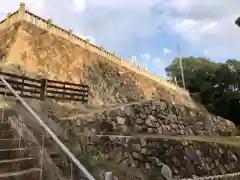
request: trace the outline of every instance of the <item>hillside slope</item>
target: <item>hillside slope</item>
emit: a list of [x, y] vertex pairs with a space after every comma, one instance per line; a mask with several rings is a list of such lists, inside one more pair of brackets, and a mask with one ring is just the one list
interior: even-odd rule
[[74, 44], [67, 40], [49, 33], [49, 32], [27, 22], [23, 22], [23, 24], [16, 23], [12, 26], [19, 29], [16, 35], [16, 40], [9, 53], [7, 61], [18, 64], [27, 72], [41, 74], [51, 79], [53, 79], [78, 83], [84, 83], [90, 85], [90, 103], [95, 104], [114, 104], [122, 102], [128, 102], [156, 98], [163, 98], [171, 102], [174, 102], [180, 104], [189, 104], [194, 105], [189, 96], [181, 94], [181, 93], [159, 84], [158, 83], [132, 71], [116, 64], [88, 50]]
[[[161, 171], [161, 162], [170, 167], [175, 178], [190, 178], [196, 176], [207, 176], [216, 175], [239, 172], [240, 170], [240, 159], [239, 148], [229, 145], [225, 145], [223, 137], [221, 143], [204, 142], [192, 141], [188, 141], [176, 139], [168, 139], [167, 136], [180, 135], [187, 135], [192, 136], [196, 135], [215, 136], [228, 135], [234, 132], [236, 129], [233, 123], [225, 119], [206, 113], [200, 112], [188, 107], [171, 104], [163, 100], [155, 100], [123, 107], [94, 114], [88, 118], [84, 118], [78, 117], [71, 120], [73, 121], [61, 121], [61, 118], [56, 118], [55, 122], [65, 128], [65, 135], [70, 139], [74, 137], [73, 134], [77, 135], [81, 141], [80, 142], [87, 144], [87, 151], [91, 151], [100, 152], [106, 161], [114, 162], [126, 168], [128, 167], [145, 170], [151, 174]], [[218, 142], [221, 141], [221, 138], [217, 138]], [[207, 140], [207, 138], [202, 140], [203, 141]]]
[[[239, 144], [238, 139], [227, 137], [221, 137], [232, 134], [236, 129], [233, 123], [225, 119], [195, 110], [188, 107], [171, 104], [163, 100], [158, 100], [143, 102], [136, 104], [123, 106], [115, 109], [102, 111], [91, 114], [88, 118], [79, 116], [70, 120], [66, 120], [58, 115], [66, 112], [70, 113], [71, 108], [51, 102], [46, 102], [40, 103], [30, 99], [28, 102], [50, 127], [80, 159], [87, 157], [84, 162], [88, 169], [97, 174], [95, 170], [106, 168], [118, 176], [120, 180], [133, 179], [158, 180], [162, 179], [160, 171], [161, 171], [162, 163], [168, 166], [176, 179], [191, 178], [195, 176], [208, 176], [240, 172], [240, 161]], [[10, 103], [10, 106], [22, 115], [25, 122], [27, 122], [26, 112], [18, 104]], [[196, 139], [195, 135], [206, 135], [204, 136], [198, 136], [197, 140], [191, 140], [181, 139], [182, 135], [186, 135]], [[29, 127], [36, 132], [37, 123]], [[47, 148], [54, 149], [54, 144], [50, 144]], [[88, 163], [93, 161], [96, 163], [94, 166]], [[125, 171], [130, 168], [132, 171]], [[93, 159], [97, 157], [99, 160]]]

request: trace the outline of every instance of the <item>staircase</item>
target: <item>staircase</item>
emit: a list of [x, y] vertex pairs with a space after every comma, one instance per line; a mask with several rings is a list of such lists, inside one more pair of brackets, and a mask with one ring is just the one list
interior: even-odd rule
[[[23, 134], [17, 130], [21, 131], [23, 126], [22, 126], [24, 122], [16, 122], [16, 124], [21, 124], [19, 129], [18, 127], [11, 128], [10, 122], [2, 120], [7, 118], [4, 117], [4, 107], [2, 110], [2, 118], [0, 118], [0, 180], [38, 180], [49, 179], [49, 175], [54, 173], [52, 173], [52, 168], [47, 168], [50, 166], [44, 166], [44, 158], [45, 160], [44, 151], [45, 151], [44, 144], [44, 134], [46, 134], [52, 138], [53, 142], [57, 144], [59, 148], [72, 163], [71, 167], [76, 166], [77, 170], [86, 178], [89, 180], [96, 180], [86, 169], [79, 161], [52, 131], [48, 126], [25, 101], [19, 95], [5, 79], [0, 75], [0, 87], [5, 87], [5, 97], [8, 94], [12, 94], [16, 100], [16, 102], [21, 104], [25, 109], [28, 115], [32, 116], [33, 120], [40, 125], [43, 129], [43, 136], [41, 148], [39, 152], [39, 157], [36, 157], [34, 151], [34, 157], [31, 155], [33, 144], [29, 145], [19, 134]], [[50, 180], [56, 180], [59, 173], [58, 171]], [[47, 172], [51, 171], [50, 173], [45, 173], [45, 169]], [[43, 170], [43, 166], [46, 168]], [[70, 180], [73, 180], [72, 176]], [[71, 172], [72, 174], [72, 167]], [[45, 176], [42, 175], [45, 174]]]
[[2, 121], [4, 122], [0, 122], [0, 180], [40, 180], [41, 174], [41, 169], [39, 164], [37, 160], [31, 156], [31, 153], [28, 145], [21, 138], [18, 134], [16, 130], [12, 129], [9, 122]]

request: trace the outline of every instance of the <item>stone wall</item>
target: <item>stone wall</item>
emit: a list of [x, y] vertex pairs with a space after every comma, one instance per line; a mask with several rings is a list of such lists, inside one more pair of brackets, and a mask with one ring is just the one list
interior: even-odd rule
[[[240, 166], [239, 159], [240, 157], [239, 148], [230, 145], [222, 144], [172, 139], [159, 137], [159, 135], [197, 135], [202, 134], [216, 138], [220, 135], [229, 135], [235, 131], [235, 125], [227, 120], [204, 113], [182, 106], [170, 104], [162, 100], [157, 100], [153, 101], [149, 101], [139, 104], [125, 106], [100, 113], [96, 113], [91, 116], [83, 118], [79, 116], [71, 120], [63, 120], [63, 118], [56, 116], [57, 106], [52, 103], [43, 103], [35, 102], [29, 103], [48, 125], [81, 161], [89, 170], [93, 171], [98, 175], [106, 171], [111, 171], [121, 180], [155, 180], [153, 179], [163, 180], [163, 169], [170, 169], [173, 174], [174, 178], [178, 179], [217, 175], [238, 172], [240, 172]], [[30, 123], [26, 112], [20, 108], [18, 104], [10, 104], [23, 118], [25, 122], [34, 133], [37, 139], [40, 130], [35, 125]], [[64, 155], [56, 150], [60, 149], [53, 143], [46, 143], [46, 148], [50, 150], [54, 149], [54, 155], [64, 160]], [[62, 167], [62, 161], [54, 161], [62, 170], [71, 169], [67, 166]], [[50, 140], [46, 138], [46, 142]], [[64, 115], [64, 108], [62, 112]]]
[[[207, 176], [238, 172], [240, 171], [240, 157], [239, 148], [213, 143], [173, 140], [157, 138], [133, 138], [132, 136], [141, 134], [162, 135], [205, 135], [212, 136], [227, 135], [235, 131], [235, 127], [233, 123], [220, 117], [216, 117], [210, 114], [199, 112], [183, 106], [172, 105], [164, 101], [158, 100], [141, 104], [129, 106], [102, 113], [98, 113], [87, 119], [76, 118], [72, 121], [55, 121], [65, 128], [65, 135], [69, 138], [78, 134], [82, 142], [85, 137], [85, 143], [89, 151], [94, 149], [102, 153], [106, 160], [118, 163], [124, 167], [129, 167], [139, 169], [144, 169], [150, 172], [160, 172], [163, 164], [170, 168], [175, 178], [189, 178], [199, 176]], [[98, 136], [101, 135], [126, 135], [128, 136]]]

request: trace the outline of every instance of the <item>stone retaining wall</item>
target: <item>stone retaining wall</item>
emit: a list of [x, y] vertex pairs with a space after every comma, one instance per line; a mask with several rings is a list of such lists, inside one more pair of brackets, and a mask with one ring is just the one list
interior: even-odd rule
[[235, 131], [235, 127], [233, 123], [222, 118], [213, 116], [209, 114], [194, 111], [189, 108], [173, 105], [160, 100], [145, 103], [140, 105], [129, 106], [122, 108], [93, 115], [91, 118], [85, 119], [78, 118], [73, 121], [58, 121], [65, 129], [65, 133], [69, 138], [71, 130], [72, 136], [78, 134], [81, 144], [84, 138], [89, 151], [94, 149], [102, 153], [105, 159], [115, 162], [128, 167], [145, 169], [149, 171], [160, 171], [164, 164], [171, 169], [173, 175], [176, 179], [218, 175], [230, 173], [240, 172], [240, 154], [238, 148], [225, 145], [221, 145], [214, 143], [208, 143], [188, 141], [182, 141], [163, 139], [150, 139], [131, 138], [112, 136], [98, 137], [93, 135], [99, 134], [103, 134], [107, 135], [118, 134], [134, 136], [136, 134], [177, 135], [205, 135], [214, 136], [230, 134]]

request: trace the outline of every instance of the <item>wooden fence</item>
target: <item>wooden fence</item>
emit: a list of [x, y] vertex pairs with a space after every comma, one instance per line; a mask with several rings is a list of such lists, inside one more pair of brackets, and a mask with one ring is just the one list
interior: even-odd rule
[[[45, 79], [35, 79], [24, 76], [25, 75], [21, 76], [9, 73], [4, 72], [0, 72], [0, 75], [4, 77], [5, 79], [18, 93], [21, 97], [34, 99], [43, 100], [43, 101], [47, 99], [61, 100], [74, 101], [79, 101], [85, 104], [86, 103], [88, 102], [88, 93], [89, 89], [88, 85], [75, 84], [73, 83], [57, 81]], [[10, 92], [5, 90], [6, 89], [5, 85], [0, 83], [0, 95], [12, 96], [14, 95]]]

